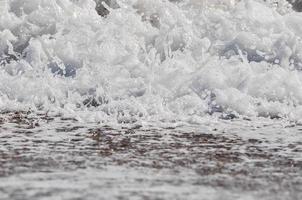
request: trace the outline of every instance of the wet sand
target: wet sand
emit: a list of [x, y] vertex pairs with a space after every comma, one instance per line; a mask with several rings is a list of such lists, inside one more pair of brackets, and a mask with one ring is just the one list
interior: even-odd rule
[[277, 120], [255, 122], [246, 120], [219, 120], [201, 125], [189, 126], [174, 126], [162, 128], [149, 126], [130, 125], [115, 127], [105, 126], [101, 124], [85, 124], [70, 118], [54, 117], [17, 112], [1, 113], [0, 125], [0, 199], [175, 199], [298, 199], [302, 199], [302, 127], [294, 124], [281, 122]]

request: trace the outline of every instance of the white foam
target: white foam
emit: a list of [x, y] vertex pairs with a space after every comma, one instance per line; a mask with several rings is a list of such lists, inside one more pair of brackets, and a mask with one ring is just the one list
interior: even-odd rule
[[139, 120], [182, 120], [189, 121], [196, 117], [202, 117], [209, 114], [222, 113], [249, 116], [282, 117], [299, 120], [302, 115], [302, 45], [301, 41], [302, 31], [300, 27], [302, 15], [290, 10], [287, 4], [275, 7], [259, 0], [237, 1], [189, 1], [171, 2], [159, 0], [119, 0], [119, 8], [111, 10], [106, 19], [96, 14], [94, 1], [90, 0], [81, 1], [61, 0], [2, 0], [0, 20], [0, 57], [2, 63], [0, 73], [0, 105], [2, 109], [38, 109], [65, 113], [83, 120], [96, 121], [110, 121], [129, 122]]

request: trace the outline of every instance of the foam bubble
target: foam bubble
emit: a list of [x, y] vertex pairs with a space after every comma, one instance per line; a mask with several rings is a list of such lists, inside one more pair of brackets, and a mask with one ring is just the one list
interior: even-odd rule
[[301, 23], [302, 15], [291, 10], [288, 4], [279, 4], [278, 7], [269, 6], [269, 2], [257, 0], [241, 1], [201, 1], [123, 0], [117, 1], [119, 5], [111, 9], [106, 17], [99, 16], [95, 10], [96, 4], [91, 0], [80, 1], [70, 0], [37, 0], [33, 1], [23, 0], [0, 0], [0, 60], [1, 64], [0, 77], [0, 105], [2, 109], [27, 109], [59, 112], [90, 121], [112, 121], [121, 122], [173, 120], [193, 121], [191, 119], [213, 114], [244, 116], [284, 117], [299, 121], [302, 111], [301, 69], [302, 65]]

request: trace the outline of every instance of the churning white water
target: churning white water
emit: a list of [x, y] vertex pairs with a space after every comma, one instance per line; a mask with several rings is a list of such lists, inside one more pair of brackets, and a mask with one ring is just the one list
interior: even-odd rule
[[82, 120], [93, 121], [112, 121], [127, 122], [144, 120], [151, 121], [183, 121], [197, 123], [206, 115], [214, 115], [225, 117], [241, 116], [248, 117], [279, 117], [299, 121], [302, 116], [302, 14], [293, 11], [285, 0], [275, 4], [271, 1], [253, 0], [243, 0], [239, 1], [223, 0], [208, 1], [202, 0], [169, 1], [161, 0], [119, 0], [117, 9], [108, 8], [111, 13], [105, 17], [99, 16], [95, 10], [96, 6], [94, 0], [0, 0], [0, 110], [29, 110], [62, 113]]

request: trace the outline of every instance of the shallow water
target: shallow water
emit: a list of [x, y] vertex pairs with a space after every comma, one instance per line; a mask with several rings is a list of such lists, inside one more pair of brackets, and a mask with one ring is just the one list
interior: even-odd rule
[[203, 0], [168, 1], [158, 0], [120, 0], [116, 6], [107, 7], [103, 18], [97, 14], [94, 0], [0, 0], [0, 199], [202, 199], [302, 199], [302, 71], [302, 14], [293, 11], [285, 0], [248, 0], [244, 1], [220, 0], [207, 1]]
[[53, 118], [43, 115], [38, 116], [24, 113], [7, 113], [2, 115], [0, 135], [0, 199], [130, 199], [263, 199], [302, 199], [302, 126], [271, 120], [252, 121], [242, 120], [205, 120], [203, 125], [193, 126], [188, 126], [172, 124], [168, 127], [149, 126], [143, 127], [139, 125], [113, 127], [101, 125], [80, 123], [73, 119], [68, 119], [57, 116]]

